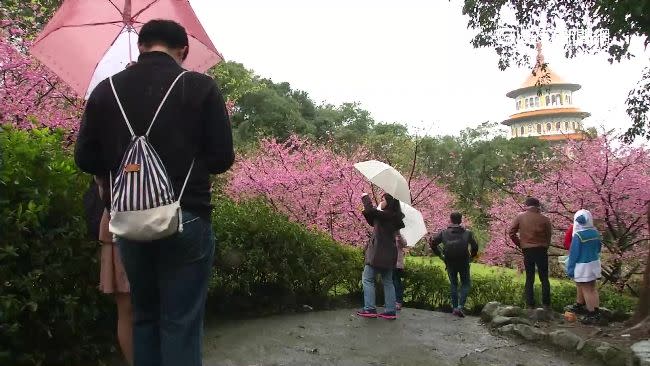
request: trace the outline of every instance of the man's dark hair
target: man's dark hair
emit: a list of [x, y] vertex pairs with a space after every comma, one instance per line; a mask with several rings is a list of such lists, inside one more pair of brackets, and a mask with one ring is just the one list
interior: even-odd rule
[[[139, 33], [138, 44], [147, 47], [151, 47], [155, 45], [160, 45], [165, 46], [171, 49], [180, 49], [189, 45], [186, 29], [178, 23], [171, 20], [155, 19], [144, 24]], [[184, 61], [187, 56], [187, 50], [183, 56]]]
[[462, 223], [462, 214], [459, 212], [454, 212], [450, 214], [450, 219], [452, 224], [459, 225]]
[[540, 203], [538, 199], [531, 197], [527, 197], [524, 203], [525, 206], [532, 207], [540, 207]]

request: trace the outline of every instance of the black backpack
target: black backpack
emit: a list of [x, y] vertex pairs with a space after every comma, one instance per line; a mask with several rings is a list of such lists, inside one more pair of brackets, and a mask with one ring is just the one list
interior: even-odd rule
[[458, 260], [467, 259], [469, 256], [468, 247], [470, 235], [470, 232], [466, 230], [460, 235], [451, 233], [446, 230], [442, 232], [442, 237], [444, 245], [443, 253], [446, 260]]

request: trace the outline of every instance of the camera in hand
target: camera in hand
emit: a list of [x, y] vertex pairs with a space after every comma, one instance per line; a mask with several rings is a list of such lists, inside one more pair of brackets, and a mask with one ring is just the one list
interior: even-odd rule
[[374, 207], [372, 203], [372, 201], [369, 195], [365, 194], [361, 197], [361, 198], [365, 211]]

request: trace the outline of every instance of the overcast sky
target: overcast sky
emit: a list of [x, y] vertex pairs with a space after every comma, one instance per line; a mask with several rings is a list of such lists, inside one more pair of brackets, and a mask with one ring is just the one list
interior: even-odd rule
[[[356, 101], [371, 112], [376, 121], [405, 123], [431, 134], [455, 134], [465, 127], [474, 126], [484, 121], [501, 121], [513, 112], [514, 104], [505, 94], [520, 85], [531, 72], [526, 68], [513, 68], [502, 72], [498, 70], [496, 53], [490, 49], [474, 49], [470, 44], [474, 31], [466, 29], [467, 19], [461, 14], [462, 1], [416, 0], [387, 1], [383, 0], [331, 0], [319, 3], [294, 0], [239, 0], [235, 1], [191, 0], [192, 5], [218, 50], [229, 60], [240, 62], [260, 75], [278, 82], [287, 81], [295, 88], [307, 91], [315, 102], [338, 103]], [[568, 82], [580, 83], [583, 88], [574, 95], [574, 101], [584, 110], [593, 114], [586, 122], [587, 126], [625, 129], [631, 123], [626, 116], [624, 102], [628, 92], [640, 77], [643, 67], [648, 66], [648, 55], [638, 45], [639, 58], [610, 66], [605, 55], [584, 56], [565, 60], [563, 48], [567, 36], [559, 36], [550, 43], [544, 43], [545, 60], [551, 68]]]

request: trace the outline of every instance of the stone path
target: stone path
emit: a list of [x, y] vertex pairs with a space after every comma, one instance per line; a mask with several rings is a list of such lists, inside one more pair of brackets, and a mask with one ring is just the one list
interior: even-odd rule
[[347, 366], [378, 365], [395, 366], [401, 365], [474, 366], [506, 365], [511, 366], [547, 366], [590, 365], [588, 361], [577, 359], [571, 354], [561, 354], [554, 350], [538, 348], [534, 345], [492, 336], [473, 316], [462, 319], [455, 318], [448, 314], [421, 310], [405, 309], [397, 321], [389, 321], [381, 319], [362, 319], [355, 316], [355, 309], [297, 314], [213, 324], [206, 329], [204, 366], [251, 366], [336, 365]]

